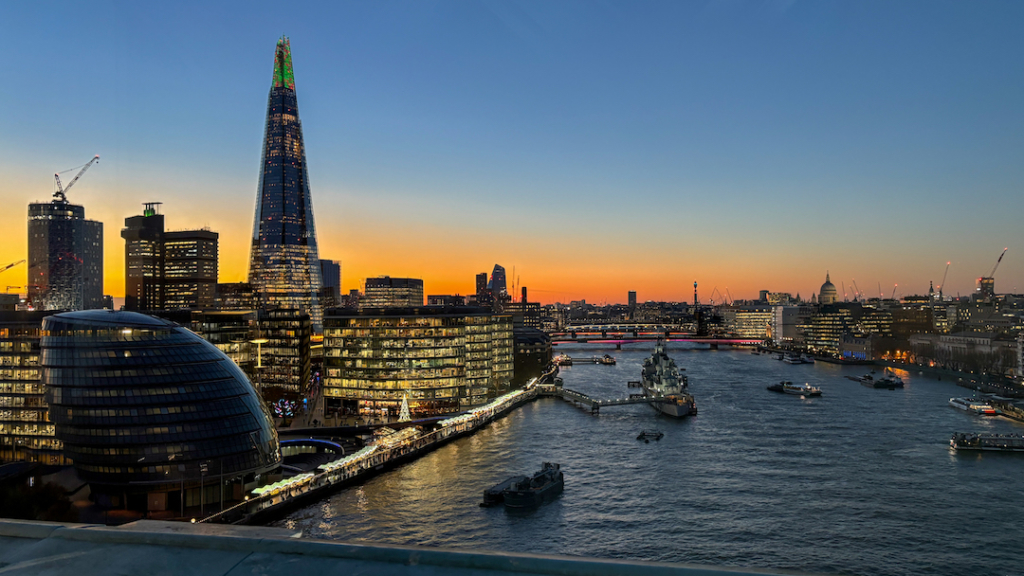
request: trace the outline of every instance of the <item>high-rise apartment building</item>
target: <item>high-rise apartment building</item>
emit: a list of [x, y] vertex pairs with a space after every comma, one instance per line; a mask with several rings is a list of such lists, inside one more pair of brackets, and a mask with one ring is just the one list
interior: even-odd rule
[[488, 279], [488, 275], [485, 271], [476, 275], [476, 292], [475, 292], [478, 296], [484, 293], [487, 289]]
[[219, 234], [210, 230], [164, 231], [164, 215], [159, 213], [160, 202], [144, 203], [144, 214], [127, 218], [121, 235], [125, 240], [125, 308], [131, 310], [169, 310], [185, 308], [208, 308], [214, 306], [217, 291]]
[[277, 43], [272, 85], [269, 96], [257, 199], [252, 238], [249, 279], [257, 295], [261, 307], [269, 309], [297, 309], [310, 313], [315, 332], [321, 330], [322, 312], [319, 296], [321, 282], [318, 252], [301, 124], [298, 112], [290, 45], [287, 38], [283, 37]]
[[407, 278], [394, 278], [386, 276], [375, 278], [368, 278], [365, 284], [364, 295], [359, 304], [360, 308], [367, 308], [418, 307], [423, 306], [424, 298], [423, 281], [419, 279]]
[[61, 197], [48, 203], [34, 203], [29, 205], [28, 226], [29, 275], [28, 280], [28, 296], [33, 307], [38, 310], [77, 310], [103, 308], [103, 226], [101, 222], [86, 220], [84, 207], [72, 204]]

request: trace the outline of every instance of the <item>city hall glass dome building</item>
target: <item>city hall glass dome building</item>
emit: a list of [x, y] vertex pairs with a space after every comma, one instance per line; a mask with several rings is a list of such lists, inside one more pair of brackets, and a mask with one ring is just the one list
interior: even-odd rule
[[[117, 505], [123, 496], [132, 509], [140, 506], [142, 497], [148, 510], [174, 510], [203, 501], [213, 503], [224, 490], [217, 481], [229, 481], [228, 500], [259, 474], [275, 469], [281, 461], [278, 439], [268, 412], [242, 370], [218, 349], [194, 333], [171, 322], [137, 313], [94, 310], [53, 315], [44, 320], [41, 342], [42, 377], [56, 434], [82, 479], [90, 483], [94, 493], [109, 495]], [[207, 494], [198, 494], [201, 484], [207, 484]]]

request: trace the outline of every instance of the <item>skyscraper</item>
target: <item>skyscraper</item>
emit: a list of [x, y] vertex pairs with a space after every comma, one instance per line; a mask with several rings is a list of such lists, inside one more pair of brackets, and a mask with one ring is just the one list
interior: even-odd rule
[[125, 308], [129, 310], [157, 310], [163, 308], [163, 250], [164, 216], [159, 213], [160, 202], [146, 202], [143, 214], [126, 218], [121, 234], [125, 242]]
[[319, 299], [320, 271], [315, 229], [301, 125], [298, 113], [289, 40], [283, 36], [277, 43], [272, 86], [270, 91], [252, 241], [249, 278], [261, 306], [268, 309], [297, 309], [309, 313], [315, 332], [321, 332], [322, 312]]
[[488, 287], [495, 296], [503, 295], [507, 294], [506, 272], [502, 266], [495, 264]]
[[101, 222], [86, 220], [84, 207], [72, 204], [62, 197], [47, 203], [34, 203], [29, 205], [28, 228], [29, 267], [28, 296], [36, 310], [62, 310], [67, 311], [103, 308], [103, 226]]
[[214, 306], [218, 274], [218, 233], [208, 230], [175, 231], [164, 232], [164, 215], [158, 214], [160, 202], [146, 202], [143, 215], [126, 218], [121, 234], [125, 241], [125, 308], [131, 310], [162, 310], [188, 308], [208, 308]]
[[334, 307], [340, 305], [341, 299], [341, 263], [337, 261], [320, 259], [321, 287], [320, 296], [322, 308]]

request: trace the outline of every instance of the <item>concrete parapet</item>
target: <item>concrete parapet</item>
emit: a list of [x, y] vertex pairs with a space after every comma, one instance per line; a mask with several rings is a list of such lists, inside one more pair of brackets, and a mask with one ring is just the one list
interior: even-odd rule
[[299, 539], [294, 531], [270, 528], [141, 521], [118, 527], [0, 520], [0, 565], [4, 574], [44, 574], [56, 576], [90, 576], [94, 574], [137, 574], [151, 576], [186, 574], [198, 576], [258, 574], [269, 576], [293, 576], [298, 573], [391, 576], [465, 576], [489, 574], [507, 574], [567, 576], [623, 576], [640, 574], [658, 576], [737, 576], [791, 573], [695, 566], [679, 564], [595, 559], [513, 553], [450, 550], [420, 547], [353, 544]]

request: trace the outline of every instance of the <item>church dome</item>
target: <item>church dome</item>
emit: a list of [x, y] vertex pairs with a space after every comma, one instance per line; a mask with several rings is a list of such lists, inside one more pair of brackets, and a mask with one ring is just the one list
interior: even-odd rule
[[826, 281], [822, 284], [818, 300], [821, 305], [836, 304], [838, 292], [835, 286], [831, 283], [828, 272], [826, 275]]

